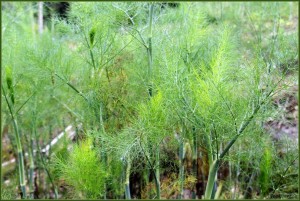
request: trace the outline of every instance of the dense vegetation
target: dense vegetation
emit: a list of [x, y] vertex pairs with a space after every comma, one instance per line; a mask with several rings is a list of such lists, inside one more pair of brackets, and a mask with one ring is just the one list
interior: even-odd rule
[[191, 2], [169, 3], [134, 2], [71, 2], [66, 9], [57, 9], [57, 3], [44, 4], [43, 30], [38, 29], [38, 19], [41, 14], [37, 2], [2, 2], [2, 81], [1, 85], [2, 189], [1, 195], [3, 199], [29, 198], [98, 199], [242, 199], [298, 198], [298, 2]]

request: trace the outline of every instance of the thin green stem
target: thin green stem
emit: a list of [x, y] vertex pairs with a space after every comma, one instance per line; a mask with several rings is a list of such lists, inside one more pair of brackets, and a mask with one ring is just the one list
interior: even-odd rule
[[28, 141], [25, 135], [26, 143], [29, 144], [29, 149], [28, 153], [29, 159], [29, 180], [28, 178], [29, 184], [29, 192], [30, 190], [29, 197], [30, 199], [34, 199], [34, 170], [35, 166], [34, 159], [34, 141], [33, 132], [30, 132], [30, 138]]
[[78, 114], [67, 106], [66, 104], [62, 102], [57, 98], [55, 97], [57, 96], [52, 96], [53, 100], [54, 99], [65, 108], [71, 113], [75, 116], [80, 119], [84, 119], [83, 118], [80, 114]]
[[26, 197], [26, 192], [25, 175], [24, 160], [22, 148], [21, 139], [20, 134], [18, 128], [17, 121], [14, 115], [13, 109], [14, 106], [10, 103], [8, 99], [5, 91], [3, 85], [2, 87], [2, 91], [9, 109], [13, 123], [13, 125], [15, 133], [17, 148], [18, 155], [19, 171], [19, 181], [22, 194], [22, 199], [25, 199]]
[[71, 88], [79, 95], [82, 97], [88, 102], [88, 99], [84, 96], [82, 92], [81, 92], [74, 86], [69, 82], [64, 79], [56, 73], [54, 74], [61, 79], [63, 81]]
[[231, 107], [230, 107], [220, 91], [217, 87], [213, 81], [212, 83], [213, 85], [222, 99], [228, 109], [228, 112], [229, 110], [231, 116], [234, 123], [235, 128], [236, 132], [237, 134], [238, 132], [237, 126], [236, 119], [235, 115], [234, 115]]
[[40, 153], [41, 161], [45, 171], [46, 171], [46, 173], [49, 179], [54, 191], [55, 199], [58, 199], [58, 191], [56, 185], [55, 185], [51, 175], [47, 167], [46, 168], [46, 163], [44, 159], [44, 157], [41, 152], [40, 146], [37, 143], [38, 152]]
[[156, 175], [155, 179], [156, 187], [157, 195], [156, 199], [160, 199], [161, 198], [160, 183], [160, 161], [159, 163], [160, 157], [160, 153], [159, 144], [156, 149], [156, 173], [155, 171]]
[[270, 91], [266, 96], [254, 109], [252, 113], [247, 119], [243, 121], [238, 132], [226, 146], [218, 158], [215, 160], [214, 161], [211, 167], [209, 172], [209, 176], [207, 185], [205, 193], [205, 199], [214, 199], [210, 196], [212, 196], [215, 180], [219, 166], [219, 165], [221, 161], [225, 156], [236, 141], [238, 138], [252, 121], [259, 110], [265, 103], [271, 95], [276, 87], [281, 81], [281, 79]]
[[[104, 144], [105, 143], [102, 139], [102, 145], [101, 150], [102, 148], [101, 153], [101, 162], [102, 160], [105, 166], [105, 169], [107, 169], [108, 165], [108, 157], [106, 151], [105, 153]], [[103, 198], [106, 199], [106, 197], [107, 185], [105, 181], [104, 184], [104, 193]], [[101, 126], [103, 127], [103, 132], [105, 132], [104, 127], [105, 126]]]
[[[47, 167], [46, 168], [46, 163], [44, 159], [44, 155], [43, 157], [40, 146], [38, 142], [36, 144], [38, 153], [40, 154], [40, 158], [45, 171], [46, 171], [46, 173], [48, 177], [53, 188], [54, 194], [55, 195], [55, 199], [58, 199], [58, 194], [57, 187], [55, 185], [51, 175]], [[36, 139], [37, 140], [38, 140], [36, 128], [36, 113], [34, 113], [32, 127], [32, 132], [33, 132]]]
[[32, 150], [32, 146], [31, 149], [29, 153], [30, 166], [29, 169], [29, 181], [30, 195], [30, 199], [33, 199], [34, 197], [34, 162], [32, 152], [33, 152]]
[[32, 96], [36, 93], [35, 92], [30, 96], [29, 97], [16, 111], [15, 114], [19, 114], [18, 113], [23, 107], [31, 98], [32, 97], [34, 97]]
[[229, 142], [220, 155], [218, 159], [214, 160], [212, 164], [209, 172], [209, 176], [207, 185], [205, 193], [205, 199], [214, 199], [210, 196], [212, 196], [215, 180], [219, 166], [219, 165], [221, 161], [225, 156], [236, 141], [241, 134], [242, 134], [245, 129], [253, 119], [255, 115], [258, 111], [261, 106], [262, 105], [258, 105], [255, 109], [252, 114], [247, 120], [243, 122], [239, 130], [237, 136], [236, 134], [230, 142]]
[[[147, 161], [154, 176], [156, 186], [157, 194], [157, 199], [160, 199], [160, 184], [159, 177], [157, 177], [156, 169], [153, 166], [148, 155], [146, 153], [142, 145], [141, 140], [140, 138], [139, 143], [139, 144], [144, 155], [145, 156]], [[140, 137], [141, 139], [141, 136]]]
[[152, 2], [149, 7], [149, 30], [148, 45], [147, 49], [148, 61], [148, 73], [149, 85], [148, 92], [150, 97], [152, 97], [153, 93], [152, 89], [153, 85], [152, 75], [153, 67], [153, 63], [152, 46], [152, 31], [153, 15], [154, 5]]
[[92, 48], [89, 44], [89, 42], [85, 34], [84, 37], [86, 41], [89, 51], [92, 62], [93, 69], [96, 70], [96, 66], [93, 53]]
[[215, 184], [216, 177], [220, 162], [220, 159], [216, 159], [216, 161], [215, 159], [210, 167], [209, 175], [206, 188], [205, 193], [205, 194], [204, 198], [207, 199], [213, 199], [212, 196], [214, 188], [214, 184]]
[[133, 40], [130, 41], [123, 47], [114, 55], [111, 57], [104, 63], [100, 66], [100, 69], [110, 62], [111, 61], [123, 51]]
[[179, 195], [178, 199], [183, 199], [183, 195], [184, 179], [184, 143], [182, 137], [180, 141], [179, 152], [179, 176], [180, 180], [179, 178], [180, 184]]
[[127, 199], [131, 199], [130, 186], [130, 182], [129, 177], [130, 179], [131, 162], [130, 159], [126, 160], [126, 158], [124, 162], [125, 164], [125, 198]]

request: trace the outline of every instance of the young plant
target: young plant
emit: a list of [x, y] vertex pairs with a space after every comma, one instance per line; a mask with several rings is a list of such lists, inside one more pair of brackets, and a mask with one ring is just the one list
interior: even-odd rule
[[[157, 196], [156, 199], [160, 199], [160, 145], [162, 141], [166, 135], [165, 127], [166, 123], [165, 112], [163, 103], [164, 99], [162, 92], [158, 90], [157, 94], [152, 97], [149, 102], [140, 106], [139, 111], [139, 119], [136, 123], [143, 129], [140, 137], [141, 143], [140, 145], [142, 149], [147, 160], [148, 165], [154, 176]], [[143, 150], [147, 147], [147, 151]], [[154, 155], [151, 157], [152, 153]]]
[[76, 145], [70, 154], [70, 157], [65, 161], [61, 160], [57, 158], [56, 161], [56, 165], [61, 175], [61, 178], [65, 179], [65, 181], [75, 189], [75, 192], [82, 192], [84, 196], [89, 199], [95, 199], [101, 197], [105, 192], [104, 184], [107, 177], [108, 176], [105, 170], [106, 169], [103, 163], [98, 159], [97, 153], [92, 147], [92, 140], [88, 139], [82, 142], [78, 145]]

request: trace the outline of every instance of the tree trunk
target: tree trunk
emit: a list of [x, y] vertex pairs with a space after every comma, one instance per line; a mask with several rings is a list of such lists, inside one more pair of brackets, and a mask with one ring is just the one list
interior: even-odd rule
[[42, 34], [43, 32], [43, 2], [38, 2], [38, 26], [39, 34]]

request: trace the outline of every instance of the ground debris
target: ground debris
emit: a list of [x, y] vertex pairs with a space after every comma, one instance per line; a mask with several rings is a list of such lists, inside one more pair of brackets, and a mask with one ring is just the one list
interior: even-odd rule
[[290, 88], [290, 90], [286, 91], [285, 92], [280, 94], [274, 98], [273, 103], [281, 112], [281, 118], [271, 119], [264, 124], [264, 128], [269, 132], [271, 136], [274, 141], [279, 141], [287, 138], [297, 143], [298, 145], [298, 102], [297, 98], [298, 90], [298, 86], [295, 86]]

